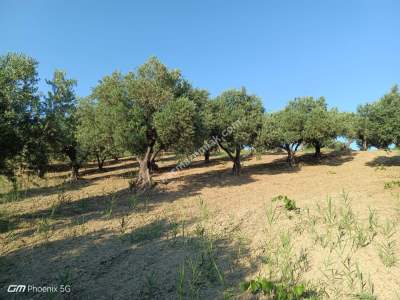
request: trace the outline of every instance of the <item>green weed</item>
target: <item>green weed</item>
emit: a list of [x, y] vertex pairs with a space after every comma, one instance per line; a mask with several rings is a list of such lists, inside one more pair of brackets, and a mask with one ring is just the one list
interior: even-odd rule
[[397, 263], [398, 259], [396, 253], [397, 248], [396, 246], [396, 242], [393, 237], [396, 232], [395, 223], [387, 220], [381, 230], [383, 236], [383, 240], [378, 244], [378, 254], [383, 264], [388, 268], [393, 267]]
[[392, 189], [396, 187], [400, 187], [400, 182], [398, 179], [397, 181], [393, 181], [387, 182], [384, 183], [384, 189]]
[[288, 196], [281, 195], [275, 196], [277, 197], [272, 198], [272, 202], [277, 202], [275, 201], [283, 202], [284, 206], [286, 210], [291, 211], [298, 210], [297, 206], [296, 208], [296, 204], [295, 200], [293, 200], [287, 197]]
[[117, 200], [117, 196], [114, 194], [113, 193], [110, 197], [110, 198], [103, 213], [106, 217], [106, 218], [110, 219], [112, 215], [114, 207], [115, 207]]
[[272, 297], [273, 299], [286, 300], [291, 300], [302, 299], [306, 293], [306, 289], [304, 284], [297, 284], [292, 286], [288, 286], [282, 283], [278, 283], [270, 281], [265, 278], [261, 277], [257, 277], [256, 279], [241, 283], [240, 288], [243, 291], [249, 291], [253, 294], [261, 293], [268, 296]]
[[36, 233], [40, 234], [44, 236], [46, 240], [49, 238], [51, 229], [52, 229], [52, 225], [50, 223], [48, 218], [42, 218], [37, 221], [36, 232]]
[[130, 234], [130, 242], [133, 243], [141, 243], [147, 241], [153, 240], [162, 236], [163, 232], [165, 231], [164, 224], [161, 220], [157, 220], [154, 222], [149, 224], [142, 227], [141, 227]]
[[128, 199], [128, 205], [131, 210], [133, 210], [137, 208], [138, 204], [139, 201], [137, 196], [135, 195], [131, 195]]
[[268, 207], [266, 207], [266, 212], [267, 222], [269, 226], [271, 226], [277, 221], [279, 217], [279, 213], [275, 204], [274, 206], [272, 203], [272, 201]]

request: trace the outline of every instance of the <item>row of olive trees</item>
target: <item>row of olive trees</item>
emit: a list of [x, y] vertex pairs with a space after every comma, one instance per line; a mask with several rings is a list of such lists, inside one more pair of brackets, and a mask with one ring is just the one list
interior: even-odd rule
[[[315, 99], [311, 97], [295, 98], [281, 112], [265, 113], [260, 98], [248, 94], [244, 88], [228, 90], [212, 100], [207, 91], [194, 88], [177, 70], [170, 70], [155, 58], [151, 58], [134, 72], [123, 74], [116, 72], [103, 78], [86, 98], [77, 99], [75, 92], [76, 80], [68, 79], [64, 72], [56, 71], [52, 80], [47, 80], [50, 90], [45, 96], [38, 92], [37, 62], [31, 58], [18, 54], [8, 54], [0, 58], [0, 173], [13, 179], [17, 167], [23, 166], [36, 171], [43, 175], [52, 159], [69, 159], [73, 179], [78, 178], [80, 165], [88, 159], [96, 159], [100, 170], [107, 158], [116, 158], [124, 153], [129, 153], [135, 156], [140, 167], [135, 185], [139, 188], [145, 188], [152, 185], [151, 173], [157, 168], [156, 159], [161, 151], [173, 151], [184, 156], [202, 147], [211, 139], [216, 142], [213, 147], [205, 148], [205, 157], [207, 162], [211, 151], [218, 147], [226, 152], [233, 163], [233, 174], [239, 175], [241, 170], [241, 151], [247, 147], [263, 150], [280, 148], [287, 152], [289, 164], [294, 165], [296, 151], [303, 145], [315, 147], [315, 156], [321, 156], [321, 148], [333, 142], [340, 136], [357, 141], [365, 150], [368, 146], [385, 147], [393, 143], [399, 144], [400, 120], [400, 97], [396, 87], [376, 103], [360, 107], [356, 113], [346, 113], [328, 108], [324, 98]], [[226, 134], [226, 129], [234, 123], [235, 129]]]
[[41, 95], [38, 91], [37, 61], [24, 55], [11, 53], [0, 57], [0, 174], [6, 175], [11, 180], [15, 181], [15, 170], [19, 167], [23, 166], [39, 172], [39, 175], [43, 175], [48, 165], [50, 158], [61, 158], [68, 157], [76, 175], [79, 163], [78, 147], [75, 137], [77, 100], [73, 89], [76, 84], [75, 80], [67, 79], [62, 71], [56, 71], [52, 80], [47, 80], [50, 90], [47, 95]]
[[395, 85], [389, 92], [376, 102], [359, 106], [357, 110], [357, 114], [353, 115], [353, 119], [355, 123], [353, 126], [356, 130], [352, 133], [354, 138], [358, 143], [362, 150], [366, 150], [370, 147], [382, 148], [386, 148], [393, 144], [399, 147], [400, 143], [400, 93], [397, 85]]

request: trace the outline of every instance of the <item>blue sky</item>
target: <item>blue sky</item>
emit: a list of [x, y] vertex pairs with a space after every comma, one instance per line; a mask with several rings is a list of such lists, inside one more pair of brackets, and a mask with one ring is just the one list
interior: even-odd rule
[[400, 83], [400, 1], [394, 0], [337, 0], [215, 1], [174, 0], [166, 1], [112, 1], [0, 0], [0, 55], [10, 51], [25, 53], [39, 60], [39, 78], [50, 78], [55, 68], [63, 69], [72, 77], [78, 80], [77, 92], [79, 96], [86, 96], [101, 77], [117, 69], [123, 71], [133, 70], [150, 56], [155, 55], [171, 68], [179, 68], [194, 86], [208, 89], [213, 97], [228, 88], [246, 86], [248, 91], [262, 97], [266, 110], [273, 111], [282, 108], [287, 101], [297, 96], [325, 96], [329, 104], [344, 110], [355, 110], [358, 104], [377, 99], [395, 83]]

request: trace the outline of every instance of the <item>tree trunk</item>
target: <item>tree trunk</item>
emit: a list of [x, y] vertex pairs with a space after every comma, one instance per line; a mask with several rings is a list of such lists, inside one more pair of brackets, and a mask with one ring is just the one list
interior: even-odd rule
[[236, 176], [239, 176], [241, 172], [241, 165], [240, 156], [241, 148], [240, 146], [236, 146], [236, 151], [235, 156], [233, 161], [233, 165], [232, 174]]
[[149, 164], [150, 166], [150, 159], [152, 147], [148, 147], [148, 148], [144, 156], [140, 158], [138, 157], [137, 156], [137, 160], [139, 164], [139, 171], [138, 175], [136, 179], [135, 186], [134, 188], [137, 190], [143, 190], [151, 188], [153, 185], [152, 179], [150, 173]]
[[241, 147], [240, 145], [236, 145], [236, 152], [234, 157], [232, 154], [233, 153], [230, 153], [229, 149], [224, 147], [220, 142], [219, 144], [220, 148], [221, 148], [226, 152], [233, 163], [232, 173], [236, 176], [240, 175], [241, 170], [240, 155]]
[[209, 163], [210, 161], [210, 150], [206, 150], [204, 154], [204, 159], [205, 163]]
[[161, 150], [162, 149], [160, 149], [155, 152], [151, 153], [149, 163], [148, 165], [150, 173], [152, 173], [157, 170], [158, 170], [158, 165], [157, 165], [155, 160], [158, 154]]
[[292, 168], [295, 167], [296, 163], [295, 160], [295, 152], [293, 151], [292, 150], [289, 145], [287, 145], [283, 148], [287, 151], [287, 161]]
[[317, 142], [314, 144], [315, 148], [315, 152], [314, 156], [318, 158], [322, 157], [321, 156], [321, 146], [319, 142]]
[[79, 178], [79, 167], [78, 165], [74, 163], [72, 166], [71, 171], [71, 181], [77, 181]]
[[100, 171], [104, 171], [103, 167], [104, 165], [104, 159], [102, 159], [101, 160], [100, 155], [96, 154], [97, 164], [98, 164], [98, 168]]
[[366, 137], [363, 137], [362, 144], [362, 149], [360, 150], [365, 151], [367, 151], [368, 147], [367, 145], [367, 141]]
[[156, 162], [155, 163], [155, 159], [151, 159], [149, 162], [149, 171], [152, 173], [157, 170], [158, 170], [158, 166]]
[[288, 156], [288, 160], [289, 164], [293, 169], [296, 165], [295, 156], [293, 152], [291, 151], [289, 151]]
[[71, 181], [75, 181], [79, 179], [79, 171], [80, 165], [78, 161], [77, 152], [75, 147], [73, 146], [67, 146], [64, 151], [70, 160], [71, 166]]

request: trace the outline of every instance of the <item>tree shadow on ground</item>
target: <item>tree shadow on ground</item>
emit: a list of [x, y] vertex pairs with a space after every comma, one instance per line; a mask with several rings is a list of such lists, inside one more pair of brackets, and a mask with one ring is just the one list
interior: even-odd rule
[[[252, 164], [244, 167], [241, 176], [231, 176], [231, 162], [227, 159], [222, 160], [216, 159], [211, 161], [207, 166], [214, 166], [220, 164], [227, 165], [222, 169], [216, 169], [209, 171], [203, 161], [197, 161], [188, 169], [198, 171], [194, 174], [184, 174], [177, 172], [171, 180], [162, 181], [163, 171], [155, 177], [158, 184], [156, 188], [140, 195], [135, 195], [129, 191], [128, 187], [119, 191], [102, 195], [86, 197], [72, 201], [62, 201], [55, 199], [54, 204], [47, 208], [14, 216], [9, 228], [15, 228], [22, 221], [34, 222], [41, 219], [50, 217], [56, 220], [60, 220], [72, 218], [81, 218], [84, 223], [97, 218], [104, 218], [108, 213], [114, 217], [119, 217], [129, 211], [132, 206], [132, 201], [136, 201], [136, 209], [150, 211], [157, 207], [162, 202], [172, 202], [182, 198], [200, 195], [203, 188], [236, 187], [258, 181], [253, 175], [275, 175], [285, 173], [289, 174], [299, 172], [302, 168], [291, 168], [283, 156], [268, 163]], [[42, 190], [30, 191], [31, 194], [42, 195], [62, 192], [66, 194], [70, 191], [90, 185], [92, 181], [98, 179], [91, 179], [60, 187], [46, 188]], [[337, 166], [353, 159], [355, 153], [332, 153], [322, 157], [318, 163], [333, 166]], [[305, 165], [314, 165], [315, 158], [307, 154], [300, 157], [300, 161]], [[172, 190], [168, 188], [167, 184], [176, 184]], [[249, 156], [244, 162], [251, 158]]]
[[[178, 187], [171, 191], [162, 188], [163, 184], [160, 178], [162, 179], [163, 172], [169, 172], [170, 166], [164, 168], [158, 178], [160, 182], [160, 188], [152, 192], [152, 196], [156, 196], [159, 201], [165, 201], [170, 202], [180, 198], [200, 195], [200, 191], [204, 188], [209, 188], [233, 186], [237, 186], [249, 184], [258, 180], [253, 175], [268, 175], [289, 174], [296, 173], [301, 171], [301, 165], [321, 165], [338, 166], [352, 160], [357, 153], [347, 152], [334, 152], [324, 155], [318, 160], [310, 154], [306, 154], [299, 157], [299, 163], [297, 167], [292, 167], [287, 163], [286, 156], [283, 155], [271, 162], [246, 165], [242, 168], [242, 173], [239, 177], [231, 175], [231, 165], [229, 159], [213, 159], [210, 163], [205, 165], [203, 161], [197, 161], [187, 168], [189, 170], [203, 169], [206, 171], [188, 175], [177, 172], [171, 180], [166, 180], [167, 184], [173, 183], [177, 183]], [[220, 164], [227, 165], [224, 169], [213, 170], [209, 171], [204, 166], [215, 166]], [[244, 162], [251, 159], [251, 157], [247, 157]]]
[[129, 168], [133, 168], [138, 167], [138, 163], [135, 161], [134, 161], [127, 163], [126, 162], [130, 160], [126, 160], [124, 164], [121, 164], [109, 166], [104, 166], [102, 171], [97, 168], [98, 167], [94, 168], [87, 169], [80, 171], [80, 176], [86, 176], [96, 174], [104, 174], [110, 172], [117, 171]]
[[[81, 225], [95, 219], [102, 219], [109, 220], [119, 218], [127, 213], [149, 211], [153, 208], [153, 204], [145, 197], [137, 198], [134, 202], [130, 202], [130, 198], [135, 196], [126, 189], [119, 191], [96, 196], [85, 197], [73, 201], [69, 200], [65, 201], [61, 201], [55, 198], [53, 205], [46, 208], [15, 215], [10, 218], [11, 221], [10, 228], [15, 228], [22, 222], [29, 222], [35, 225], [39, 220], [50, 219], [54, 222], [55, 229], [60, 229], [67, 226], [70, 223], [79, 222]], [[28, 231], [22, 235], [30, 235]]]
[[[37, 197], [44, 197], [59, 193], [62, 191], [64, 192], [73, 191], [81, 189], [90, 185], [90, 181], [83, 179], [73, 182], [63, 182], [59, 184], [52, 186], [37, 187], [14, 191], [12, 190], [6, 193], [0, 194], [0, 203], [13, 202], [17, 202], [22, 201], [28, 198]], [[8, 200], [12, 196], [12, 201]]]
[[378, 167], [383, 166], [387, 167], [396, 166], [400, 166], [400, 156], [380, 156], [373, 159], [373, 160], [366, 163], [367, 166], [374, 167]]
[[356, 155], [358, 155], [358, 152], [356, 152], [349, 150], [345, 150], [343, 151], [333, 151], [325, 154], [321, 154], [321, 158], [317, 158], [311, 153], [307, 153], [300, 156], [299, 157], [299, 161], [304, 165], [321, 165], [334, 166], [338, 166], [353, 160]]
[[[51, 239], [33, 247], [25, 247], [7, 254], [1, 257], [0, 290], [0, 298], [7, 298], [6, 288], [10, 284], [33, 284], [37, 286], [66, 284], [71, 285], [71, 293], [62, 295], [66, 299], [176, 299], [180, 293], [185, 299], [203, 298], [220, 299], [227, 288], [231, 287], [236, 289], [248, 274], [256, 270], [255, 265], [248, 261], [244, 265], [243, 258], [249, 257], [247, 246], [237, 242], [232, 235], [218, 236], [199, 226], [200, 223], [193, 220], [186, 221], [185, 231], [178, 220], [156, 218], [138, 227], [121, 232], [103, 229], [91, 233], [65, 237], [61, 239]], [[20, 299], [44, 296], [26, 293], [18, 295]], [[47, 294], [43, 297], [59, 296]]]

